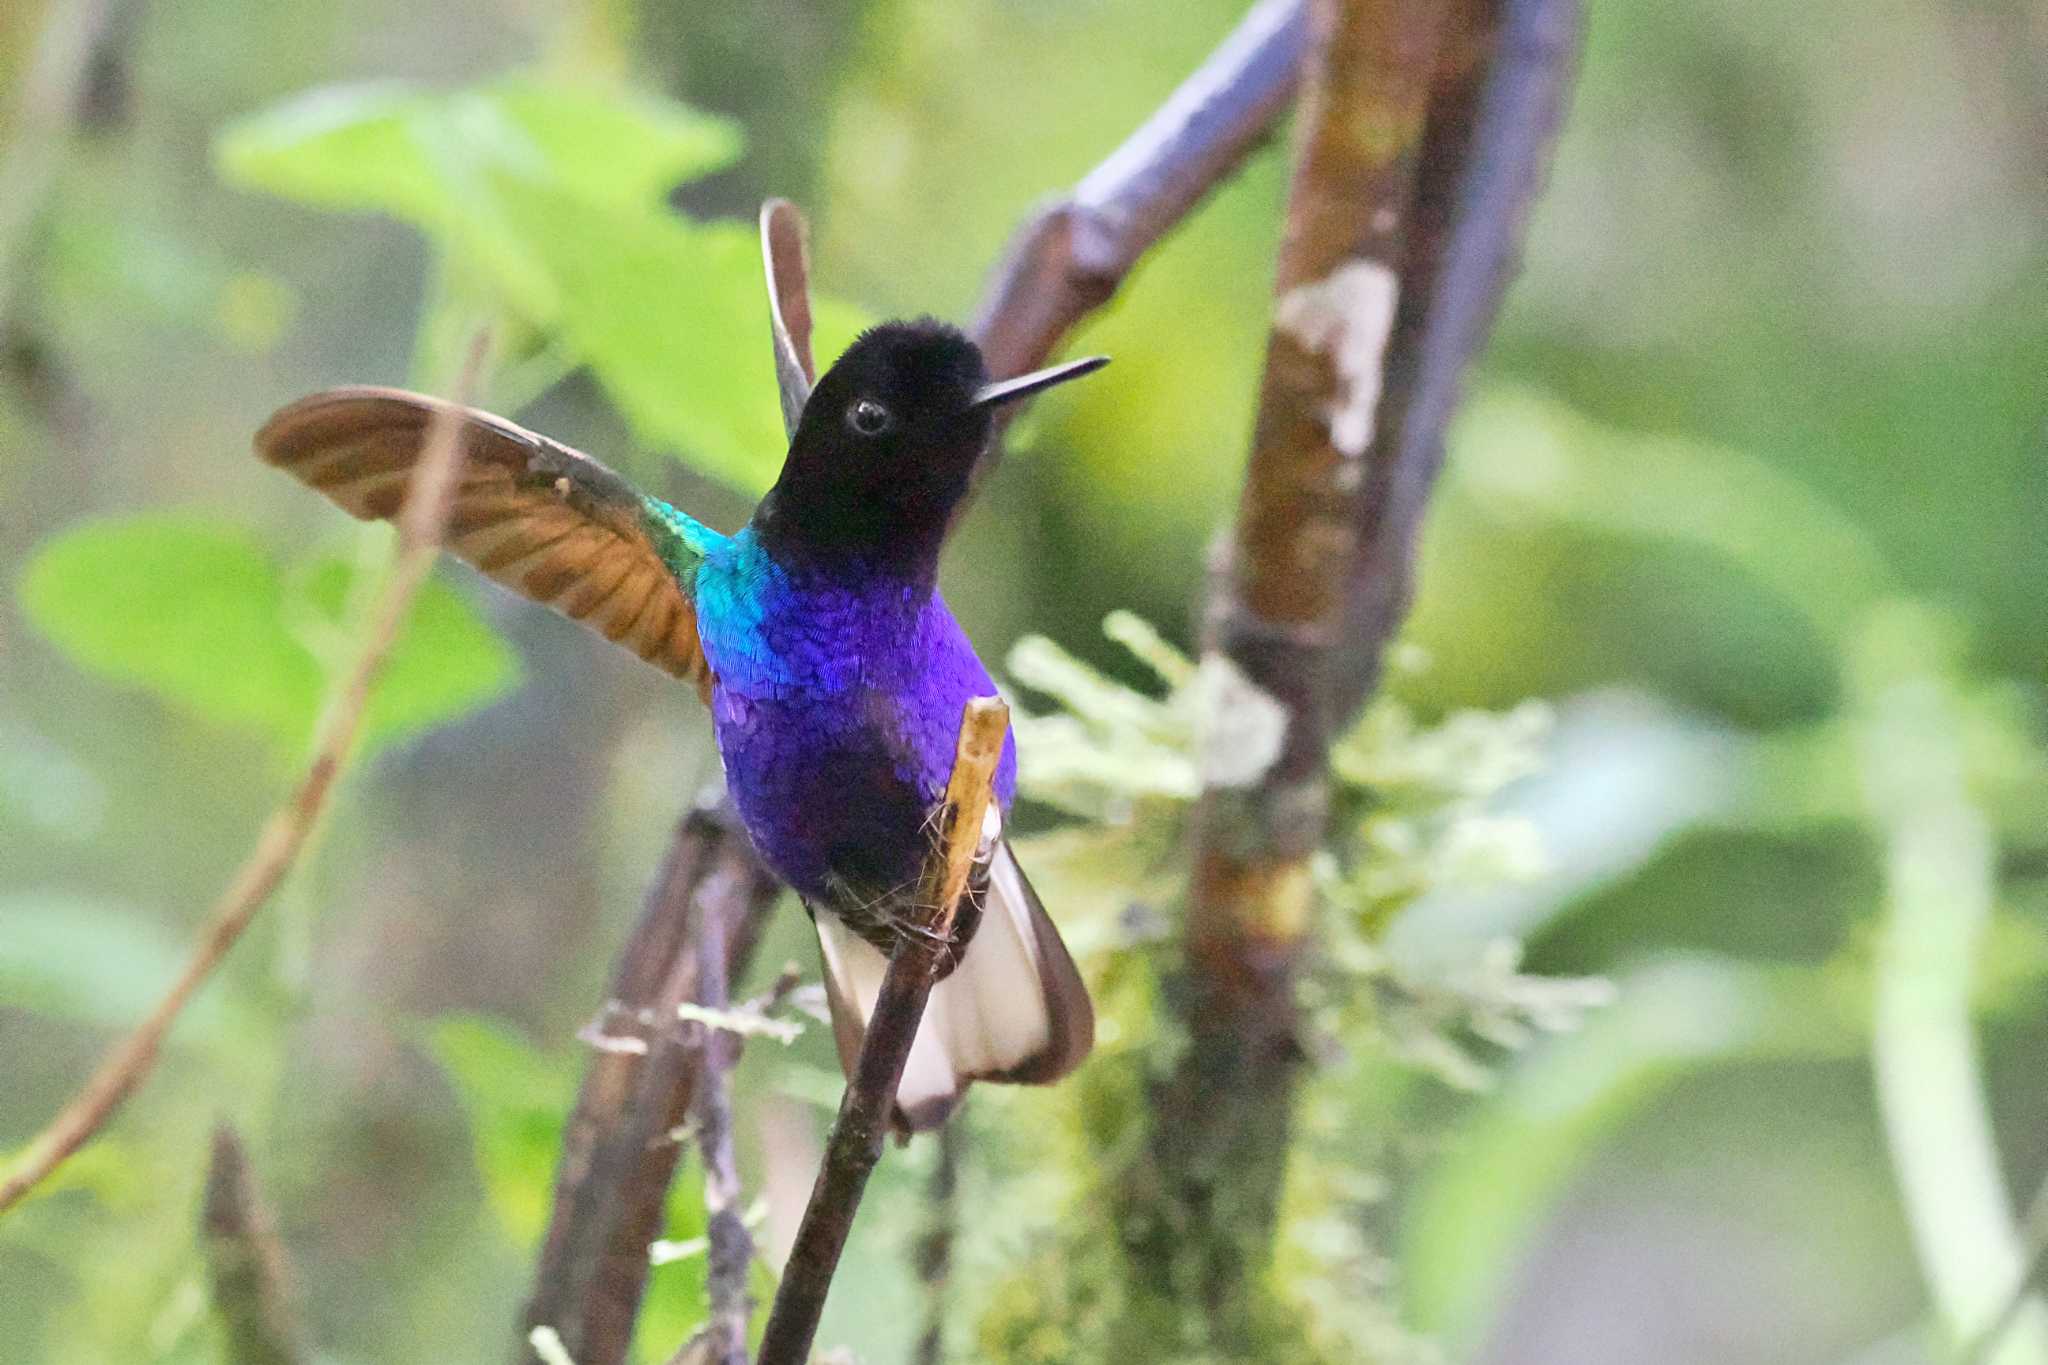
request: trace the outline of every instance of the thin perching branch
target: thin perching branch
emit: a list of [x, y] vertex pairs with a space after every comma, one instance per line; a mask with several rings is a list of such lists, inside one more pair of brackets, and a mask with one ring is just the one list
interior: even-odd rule
[[913, 921], [903, 927], [870, 1018], [862, 1048], [829, 1137], [826, 1152], [771, 1310], [759, 1356], [759, 1365], [806, 1365], [829, 1288], [871, 1171], [879, 1159], [900, 1079], [939, 968], [952, 950], [952, 932], [961, 897], [966, 889], [992, 792], [992, 779], [1008, 728], [1009, 710], [999, 698], [970, 700], [964, 711], [951, 776], [934, 822], [935, 842], [920, 874]]
[[14, 1206], [76, 1150], [93, 1137], [152, 1070], [161, 1044], [187, 1002], [206, 982], [292, 868], [352, 751], [371, 690], [417, 595], [434, 567], [461, 461], [460, 404], [474, 388], [485, 348], [481, 335], [470, 351], [455, 393], [457, 404], [436, 408], [398, 518], [399, 546], [391, 574], [370, 612], [358, 651], [317, 728], [312, 758], [294, 789], [266, 822], [253, 849], [203, 924], [184, 969], [149, 1015], [105, 1059], [83, 1087], [36, 1138], [0, 1184], [0, 1214]]
[[309, 1359], [298, 1318], [294, 1282], [271, 1212], [259, 1189], [244, 1146], [233, 1126], [224, 1122], [215, 1129], [203, 1195], [201, 1233], [214, 1310], [224, 1330], [228, 1365], [296, 1365]]

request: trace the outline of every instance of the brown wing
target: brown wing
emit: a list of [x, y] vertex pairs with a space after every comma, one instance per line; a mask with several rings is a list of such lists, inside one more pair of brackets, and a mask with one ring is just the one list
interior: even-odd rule
[[[447, 531], [449, 549], [496, 581], [592, 627], [657, 666], [708, 691], [711, 676], [701, 648], [689, 585], [713, 534], [641, 492], [588, 456], [487, 413], [463, 407], [464, 464]], [[359, 519], [390, 519], [399, 510], [434, 412], [451, 406], [429, 397], [392, 389], [353, 387], [324, 391], [296, 401], [275, 413], [254, 438], [257, 455], [309, 485]]]

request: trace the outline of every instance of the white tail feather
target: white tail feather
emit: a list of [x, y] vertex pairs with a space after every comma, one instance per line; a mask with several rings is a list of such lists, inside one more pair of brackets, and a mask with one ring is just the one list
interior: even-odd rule
[[[1052, 1081], [1076, 1066], [1092, 1043], [1092, 1010], [1069, 956], [1005, 845], [994, 846], [981, 922], [954, 969], [933, 988], [897, 1093], [898, 1122], [905, 1127], [921, 1130], [942, 1123], [973, 1079]], [[821, 907], [816, 915], [842, 1062], [850, 1075], [888, 965], [884, 954]]]

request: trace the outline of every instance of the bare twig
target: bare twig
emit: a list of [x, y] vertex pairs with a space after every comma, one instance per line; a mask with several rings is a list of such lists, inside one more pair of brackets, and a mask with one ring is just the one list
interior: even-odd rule
[[713, 800], [685, 815], [642, 913], [614, 968], [605, 1033], [638, 1041], [640, 1049], [604, 1048], [593, 1053], [564, 1136], [551, 1217], [522, 1324], [516, 1359], [532, 1361], [531, 1329], [550, 1326], [579, 1365], [615, 1365], [626, 1358], [649, 1269], [647, 1247], [660, 1233], [665, 1199], [681, 1150], [668, 1135], [688, 1119], [700, 1075], [701, 1051], [676, 1018], [676, 1007], [697, 996], [701, 925], [717, 919], [728, 980], [744, 971], [763, 923], [780, 889], [761, 866], [728, 803]]
[[[373, 683], [435, 561], [462, 456], [458, 407], [437, 407], [398, 518], [400, 541], [393, 569], [371, 612], [355, 659], [322, 716], [308, 767], [287, 799], [267, 820], [250, 855], [208, 915], [186, 966], [151, 1013], [102, 1062], [91, 1078], [29, 1147], [0, 1185], [0, 1214], [13, 1206], [102, 1127], [151, 1070], [161, 1043], [189, 999], [205, 983], [291, 869], [352, 751]], [[471, 349], [456, 394], [459, 403], [473, 389], [485, 346], [481, 335]]]
[[[699, 1025], [702, 1039], [694, 1112], [697, 1142], [704, 1161], [704, 1188], [707, 1217], [709, 1321], [698, 1339], [677, 1352], [673, 1365], [747, 1365], [747, 1334], [754, 1304], [747, 1287], [755, 1248], [741, 1211], [741, 1188], [734, 1157], [730, 1073], [741, 1039], [722, 1030]], [[731, 1004], [726, 967], [726, 927], [719, 913], [706, 913], [698, 925], [696, 1003], [708, 1010], [723, 1011]]]
[[202, 1243], [209, 1276], [214, 1310], [223, 1325], [229, 1365], [294, 1365], [311, 1357], [302, 1340], [292, 1276], [270, 1212], [263, 1200], [243, 1144], [232, 1126], [224, 1122], [214, 1131], [202, 1205]]
[[973, 329], [994, 376], [1012, 376], [1042, 365], [1079, 321], [1106, 303], [1144, 253], [1179, 222], [1269, 134], [1294, 95], [1307, 36], [1306, 0], [1260, 0], [1225, 42], [1170, 96], [1157, 112], [1069, 193], [1044, 206], [1017, 232], [990, 284]]
[[900, 936], [868, 1024], [860, 1054], [827, 1143], [827, 1149], [770, 1314], [759, 1357], [760, 1365], [803, 1365], [808, 1360], [825, 1299], [871, 1171], [879, 1159], [900, 1078], [940, 964], [951, 948], [952, 930], [961, 895], [965, 891], [992, 790], [992, 778], [1008, 727], [1008, 708], [996, 697], [971, 700], [963, 715], [952, 773], [934, 825], [938, 838], [920, 876], [915, 923]]
[[915, 1267], [925, 1296], [925, 1323], [914, 1357], [916, 1365], [942, 1365], [945, 1358], [945, 1328], [948, 1317], [949, 1293], [958, 1210], [959, 1168], [965, 1139], [961, 1125], [950, 1122], [937, 1129], [933, 1168], [927, 1188], [927, 1224], [918, 1242]]

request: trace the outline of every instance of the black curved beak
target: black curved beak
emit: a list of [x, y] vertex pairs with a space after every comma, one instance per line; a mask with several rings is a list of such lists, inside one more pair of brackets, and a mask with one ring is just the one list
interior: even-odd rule
[[975, 393], [969, 404], [969, 410], [997, 406], [1029, 397], [1051, 387], [1093, 372], [1110, 362], [1108, 356], [1096, 355], [1046, 368], [1018, 377], [987, 384]]

